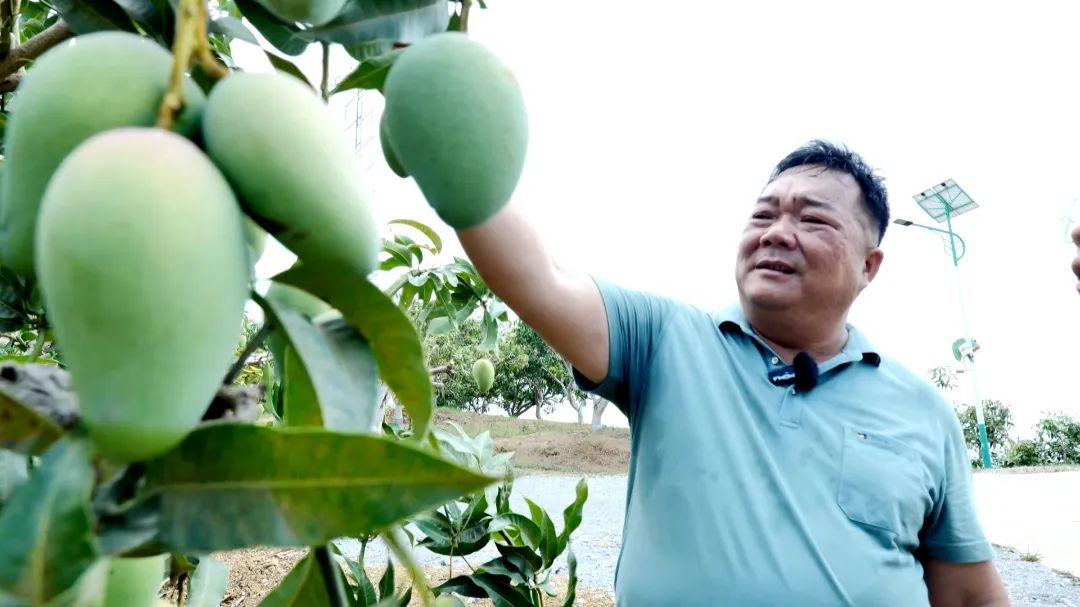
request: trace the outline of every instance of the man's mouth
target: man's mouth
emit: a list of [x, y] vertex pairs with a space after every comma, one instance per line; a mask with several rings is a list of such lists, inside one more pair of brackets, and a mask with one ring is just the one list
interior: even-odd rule
[[795, 270], [793, 267], [779, 260], [766, 260], [758, 263], [754, 268], [757, 269], [771, 270], [785, 274], [794, 274]]

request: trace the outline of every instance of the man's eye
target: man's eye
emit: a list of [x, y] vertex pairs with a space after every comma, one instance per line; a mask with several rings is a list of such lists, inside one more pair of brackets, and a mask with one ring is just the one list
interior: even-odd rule
[[771, 218], [771, 214], [764, 212], [759, 212], [752, 215], [752, 219], [757, 220], [767, 220]]
[[819, 218], [811, 216], [805, 216], [803, 219], [804, 222], [822, 224], [826, 223], [825, 222]]

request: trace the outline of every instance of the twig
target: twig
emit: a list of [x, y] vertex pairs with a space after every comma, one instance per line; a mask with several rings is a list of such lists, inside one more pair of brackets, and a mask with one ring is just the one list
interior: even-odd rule
[[462, 6], [460, 18], [460, 32], [468, 32], [468, 21], [472, 0], [462, 0]]
[[183, 89], [184, 77], [193, 59], [198, 59], [201, 66], [209, 77], [216, 80], [225, 77], [229, 72], [212, 54], [209, 44], [206, 25], [207, 15], [205, 0], [179, 0], [173, 47], [173, 61], [168, 90], [163, 97], [159, 111], [156, 126], [163, 129], [171, 129], [175, 115], [183, 106]]
[[40, 356], [43, 350], [46, 336], [46, 332], [44, 328], [39, 328], [37, 337], [32, 351], [30, 355], [29, 362], [35, 362]]
[[322, 60], [321, 83], [321, 96], [324, 102], [327, 102], [329, 98], [329, 61], [330, 45], [325, 41], [321, 41], [322, 51]]
[[70, 28], [62, 19], [58, 21], [17, 47], [11, 49], [7, 56], [0, 60], [0, 79], [7, 80], [23, 67], [53, 47], [73, 36], [74, 32]]
[[257, 333], [248, 341], [243, 352], [233, 364], [226, 374], [223, 383], [228, 384], [233, 383], [242, 371], [248, 358], [260, 347], [270, 333], [271, 328], [271, 323], [267, 320]]

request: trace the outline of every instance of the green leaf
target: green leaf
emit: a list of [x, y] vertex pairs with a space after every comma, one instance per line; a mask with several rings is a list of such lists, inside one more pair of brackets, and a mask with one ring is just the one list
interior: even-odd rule
[[[252, 295], [267, 313], [268, 318], [284, 331], [291, 345], [286, 355], [286, 420], [289, 425], [321, 425], [329, 429], [364, 432], [372, 429], [376, 413], [378, 394], [377, 369], [369, 346], [360, 334], [343, 321], [324, 323], [317, 328], [301, 314], [284, 303]], [[304, 402], [312, 396], [316, 398], [316, 403]]]
[[202, 556], [191, 578], [186, 607], [218, 607], [224, 598], [228, 580], [229, 570], [223, 563], [209, 556]]
[[510, 512], [497, 515], [491, 521], [489, 527], [489, 532], [496, 533], [511, 528], [516, 529], [525, 540], [526, 546], [534, 550], [539, 549], [543, 537], [543, 533], [539, 525], [538, 525], [527, 517], [518, 513]]
[[304, 558], [300, 560], [276, 588], [260, 603], [260, 607], [329, 607], [335, 605], [331, 598], [335, 592], [344, 593], [344, 581], [339, 567], [331, 562], [330, 570], [335, 577], [329, 581], [338, 588], [328, 588], [324, 573], [316, 557], [318, 549], [312, 549]]
[[[392, 224], [397, 224], [410, 226], [416, 229], [428, 237], [434, 248], [434, 252], [438, 255], [441, 251], [443, 246], [442, 239], [435, 230], [421, 222], [409, 219], [394, 219], [387, 223]], [[399, 49], [403, 51], [405, 49]]]
[[478, 573], [486, 573], [508, 577], [513, 581], [522, 584], [528, 584], [528, 580], [523, 577], [516, 567], [510, 564], [506, 558], [500, 556], [481, 565], [477, 570]]
[[244, 17], [275, 47], [288, 56], [299, 56], [304, 52], [311, 42], [300, 35], [300, 30], [295, 25], [284, 22], [276, 17], [255, 0], [234, 0]]
[[489, 352], [494, 350], [498, 342], [498, 324], [488, 311], [485, 310], [483, 318], [483, 340], [479, 347], [482, 352]]
[[445, 31], [449, 20], [448, 0], [349, 0], [340, 14], [333, 20], [321, 26], [306, 30], [301, 34], [308, 39], [352, 45], [377, 41], [397, 42], [409, 44], [417, 42], [427, 36]]
[[112, 0], [53, 0], [52, 4], [60, 14], [64, 20], [76, 34], [84, 34], [96, 31], [107, 30], [122, 30], [130, 32], [136, 31], [132, 20], [117, 3]]
[[558, 554], [559, 537], [556, 531], [553, 521], [541, 507], [528, 498], [524, 498], [531, 512], [531, 519], [538, 524], [542, 532], [540, 547], [540, 551], [543, 559], [543, 568], [549, 568], [554, 562]]
[[299, 68], [293, 63], [267, 50], [263, 49], [264, 54], [275, 69], [286, 74], [293, 76], [314, 90], [314, 87]]
[[379, 267], [380, 271], [388, 271], [400, 267], [404, 267], [408, 268], [409, 264], [396, 255], [390, 255], [389, 257], [381, 262]]
[[405, 49], [394, 49], [387, 53], [363, 60], [351, 73], [344, 78], [332, 89], [331, 94], [339, 93], [344, 91], [358, 89], [381, 90], [392, 65]]
[[62, 436], [64, 430], [44, 412], [28, 404], [16, 400], [4, 392], [0, 392], [0, 448], [9, 449], [19, 453], [36, 455], [41, 453]]
[[406, 442], [380, 436], [337, 433], [313, 428], [263, 427], [248, 424], [223, 422], [205, 425], [191, 433], [176, 449], [147, 464], [147, 496], [161, 499], [161, 538], [172, 552], [205, 552], [257, 546], [308, 546], [324, 544], [339, 537], [355, 537], [375, 533], [406, 518], [431, 509], [459, 495], [475, 491], [495, 481], [451, 463]]
[[525, 579], [531, 579], [537, 571], [541, 570], [543, 566], [542, 558], [529, 548], [518, 546], [511, 546], [497, 542], [495, 544], [496, 548], [501, 555], [506, 558], [507, 562], [519, 572]]
[[575, 499], [564, 511], [564, 527], [558, 538], [557, 553], [561, 554], [568, 544], [571, 535], [580, 525], [582, 521], [584, 505], [588, 497], [588, 486], [585, 478], [583, 476], [579, 481], [576, 487], [576, 495]]
[[576, 599], [577, 571], [577, 560], [575, 555], [571, 546], [567, 545], [568, 579], [566, 599], [564, 603], [564, 607], [574, 607]]
[[153, 1], [155, 0], [114, 0], [131, 18], [153, 34], [165, 37], [166, 34], [172, 34], [168, 30], [172, 22], [172, 13], [165, 4], [165, 0]]
[[411, 268], [412, 260], [412, 254], [408, 249], [408, 248], [392, 240], [384, 240], [383, 245], [383, 249], [389, 253], [398, 257], [407, 263]]
[[496, 607], [533, 607], [533, 602], [517, 588], [511, 585], [507, 578], [487, 573], [479, 573], [471, 576], [474, 582], [483, 589]]
[[386, 568], [382, 577], [379, 583], [379, 593], [380, 599], [385, 601], [388, 597], [393, 597], [395, 588], [394, 579], [394, 568], [393, 563], [388, 557]]
[[450, 579], [443, 583], [432, 588], [436, 596], [443, 595], [448, 595], [452, 593], [473, 598], [486, 598], [487, 595], [484, 589], [473, 581], [473, 576], [461, 575]]
[[254, 34], [238, 19], [230, 16], [225, 16], [213, 20], [209, 24], [208, 28], [211, 33], [216, 33], [228, 36], [234, 39], [241, 40], [252, 44], [259, 45], [258, 41]]
[[426, 437], [432, 414], [434, 393], [418, 331], [409, 318], [392, 300], [365, 277], [349, 277], [345, 273], [322, 267], [298, 266], [280, 275], [279, 280], [301, 288], [321, 297], [342, 313], [348, 322], [359, 330], [371, 345], [382, 378], [404, 407], [414, 425], [411, 439], [422, 443]]
[[430, 335], [440, 335], [449, 333], [454, 329], [449, 319], [445, 317], [436, 317], [429, 322], [427, 332]]
[[100, 555], [93, 534], [90, 498], [94, 480], [88, 440], [66, 436], [47, 451], [27, 482], [18, 489], [0, 513], [0, 586], [0, 590], [36, 605], [46, 602], [72, 587]]

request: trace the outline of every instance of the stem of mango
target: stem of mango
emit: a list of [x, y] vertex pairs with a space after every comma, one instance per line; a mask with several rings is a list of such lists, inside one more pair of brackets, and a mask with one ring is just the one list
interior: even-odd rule
[[176, 27], [172, 49], [173, 61], [170, 76], [169, 86], [162, 100], [155, 126], [167, 130], [171, 129], [176, 113], [183, 107], [183, 79], [193, 59], [197, 58], [207, 75], [214, 79], [220, 79], [228, 74], [228, 70], [218, 62], [211, 52], [207, 35], [207, 11], [205, 0], [178, 0]]

